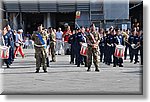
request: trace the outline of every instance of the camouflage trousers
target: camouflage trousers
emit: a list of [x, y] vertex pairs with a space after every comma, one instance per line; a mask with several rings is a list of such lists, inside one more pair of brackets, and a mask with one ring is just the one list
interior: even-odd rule
[[56, 46], [55, 48], [56, 43], [55, 42], [51, 42], [50, 45], [49, 50], [51, 54], [52, 58], [52, 61], [56, 61], [56, 58], [55, 53], [56, 51], [55, 50]]
[[47, 58], [46, 52], [44, 48], [35, 48], [35, 52], [36, 64], [36, 70], [40, 70], [40, 67], [43, 67], [43, 70], [46, 70], [47, 69], [46, 64], [46, 56]]
[[92, 63], [92, 56], [93, 58], [93, 62], [95, 66], [95, 68], [98, 68], [98, 49], [90, 47], [88, 47], [87, 56], [87, 62], [89, 69], [91, 67]]

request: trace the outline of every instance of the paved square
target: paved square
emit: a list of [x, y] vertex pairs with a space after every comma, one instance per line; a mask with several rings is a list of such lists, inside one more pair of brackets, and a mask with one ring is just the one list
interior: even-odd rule
[[5, 68], [5, 65], [4, 67], [0, 69], [1, 70], [1, 74], [3, 78], [3, 88], [4, 92], [1, 94], [142, 94], [142, 81], [143, 67], [139, 64], [134, 64], [129, 62], [129, 60], [124, 61], [124, 65], [123, 69], [118, 67], [114, 68], [112, 66], [108, 66], [102, 63], [100, 63], [100, 72], [95, 72], [94, 70], [94, 66], [92, 66], [92, 70], [91, 72], [87, 72], [85, 67], [83, 65], [79, 68], [74, 65], [70, 65], [69, 62], [70, 56], [66, 55], [57, 55], [57, 62], [55, 63], [50, 63], [50, 67], [48, 67], [48, 73], [43, 73], [43, 71], [41, 68], [40, 73], [34, 73], [35, 71], [35, 67], [34, 50], [32, 49], [27, 49], [26, 51], [25, 49], [26, 57], [23, 59], [20, 57], [17, 58], [12, 65], [11, 68]]

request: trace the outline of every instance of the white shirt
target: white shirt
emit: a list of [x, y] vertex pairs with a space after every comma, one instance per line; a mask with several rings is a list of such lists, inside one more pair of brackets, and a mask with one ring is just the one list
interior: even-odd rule
[[23, 41], [23, 38], [22, 40], [20, 34], [17, 33], [15, 36], [16, 36], [16, 42], [20, 42], [20, 40]]
[[56, 38], [58, 39], [62, 39], [63, 32], [61, 31], [59, 32], [58, 30], [56, 33]]

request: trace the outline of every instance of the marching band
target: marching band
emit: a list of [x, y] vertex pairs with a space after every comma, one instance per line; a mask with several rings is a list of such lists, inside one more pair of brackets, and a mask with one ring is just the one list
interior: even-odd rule
[[[139, 55], [140, 53], [140, 64], [143, 65], [143, 32], [137, 28], [135, 28], [132, 30], [126, 29], [128, 30], [117, 28], [115, 28], [111, 26], [108, 30], [105, 30], [101, 28], [100, 29], [96, 29], [95, 25], [93, 24], [89, 27], [91, 28], [85, 27], [78, 27], [73, 30], [74, 31], [71, 30], [69, 25], [67, 26], [66, 31], [62, 32], [60, 27], [57, 31], [51, 27], [47, 29], [41, 26], [39, 26], [40, 31], [39, 35], [34, 34], [33, 33], [31, 38], [34, 42], [34, 47], [36, 51], [37, 49], [36, 53], [41, 49], [44, 53], [43, 57], [39, 58], [40, 56], [36, 56], [37, 62], [36, 60], [37, 65], [36, 72], [39, 72], [39, 68], [42, 63], [44, 72], [47, 72], [46, 68], [45, 63], [47, 63], [47, 67], [49, 67], [49, 60], [48, 56], [51, 54], [52, 58], [51, 62], [56, 62], [56, 54], [61, 55], [61, 49], [63, 46], [64, 50], [64, 54], [70, 54], [70, 64], [74, 64], [78, 67], [80, 67], [80, 65], [85, 65], [85, 67], [88, 67], [87, 71], [91, 71], [90, 70], [92, 63], [92, 56], [93, 58], [93, 62], [95, 66], [95, 71], [99, 71], [99, 66], [98, 62], [105, 63], [106, 65], [110, 65], [113, 64], [113, 67], [119, 66], [120, 67], [124, 67], [123, 62], [125, 60], [127, 60], [128, 50], [129, 52], [130, 62], [131, 64], [134, 60], [134, 64], [135, 64], [139, 63]], [[2, 43], [0, 47], [0, 59], [1, 57], [9, 69], [9, 65], [11, 65], [15, 58], [17, 53], [17, 49], [20, 49], [21, 54], [24, 58], [24, 54], [21, 48], [22, 41], [18, 38], [20, 38], [20, 31], [21, 33], [24, 31], [18, 30], [17, 34], [15, 34], [15, 30], [11, 30], [10, 26], [6, 25], [1, 34]], [[17, 39], [20, 43], [18, 48], [16, 44]], [[38, 44], [36, 45], [36, 40], [39, 39]], [[44, 47], [42, 44], [43, 42], [45, 45]], [[13, 50], [16, 49], [15, 51]], [[38, 60], [41, 59], [43, 60]]]

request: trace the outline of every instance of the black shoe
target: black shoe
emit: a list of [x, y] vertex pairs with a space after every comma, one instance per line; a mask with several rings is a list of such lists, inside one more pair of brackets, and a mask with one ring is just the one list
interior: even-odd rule
[[110, 65], [110, 63], [107, 63], [107, 65]]
[[86, 64], [84, 67], [88, 67]]
[[96, 72], [99, 72], [99, 69], [95, 69]]
[[113, 67], [116, 67], [116, 65], [113, 65]]
[[134, 62], [132, 61], [131, 59], [130, 63]]
[[87, 69], [88, 72], [92, 70], [88, 69]]
[[83, 61], [82, 63], [81, 61], [81, 65], [84, 65]]
[[44, 73], [47, 73], [46, 69], [45, 71], [44, 69]]
[[123, 65], [119, 65], [119, 67], [123, 67]]
[[50, 62], [57, 62], [55, 60], [51, 60]]
[[39, 69], [38, 71], [37, 69], [35, 73], [39, 73]]
[[80, 67], [80, 65], [77, 65], [77, 67]]
[[134, 64], [137, 64], [139, 62], [134, 62]]
[[8, 66], [7, 64], [7, 68], [10, 68], [9, 64]]
[[48, 64], [47, 67], [50, 67]]
[[74, 64], [74, 62], [70, 62], [70, 64]]
[[60, 55], [62, 54], [57, 54]]

